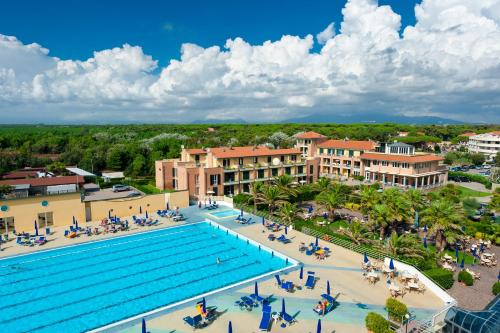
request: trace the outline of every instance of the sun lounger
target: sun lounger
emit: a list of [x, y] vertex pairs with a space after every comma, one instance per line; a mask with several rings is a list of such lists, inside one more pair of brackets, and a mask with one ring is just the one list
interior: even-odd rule
[[292, 292], [294, 288], [293, 282], [289, 281], [284, 281], [280, 279], [279, 275], [275, 275], [276, 280], [279, 287], [286, 290], [288, 292]]
[[336, 299], [333, 297], [327, 294], [323, 294], [321, 295], [322, 299], [321, 301], [322, 305], [326, 300], [328, 302], [327, 306], [322, 310], [318, 310], [317, 308], [313, 308], [314, 311], [320, 315], [325, 315], [331, 311], [332, 311], [334, 307], [336, 304]]
[[278, 241], [284, 244], [292, 243], [291, 242], [291, 240], [287, 238], [283, 235], [282, 235], [276, 239]]
[[263, 311], [261, 321], [259, 325], [259, 329], [262, 331], [268, 331], [270, 327], [271, 319], [271, 312], [272, 310], [270, 305], [264, 305], [263, 307]]
[[253, 294], [252, 293], [249, 297], [254, 301], [258, 303], [262, 304], [267, 301], [267, 298], [265, 298], [259, 295]]
[[315, 273], [310, 271], [309, 270], [305, 286], [309, 289], [313, 289], [315, 285], [316, 280]]
[[201, 315], [200, 314], [193, 317], [189, 316], [183, 318], [183, 321], [194, 329], [200, 328], [203, 327], [203, 319]]
[[295, 322], [296, 322], [295, 318], [289, 314], [285, 312], [280, 312], [280, 316], [282, 319], [283, 320], [289, 324], [287, 325], [290, 325]]
[[38, 245], [42, 245], [46, 243], [47, 241], [45, 237], [46, 236], [39, 236], [39, 237], [35, 239], [34, 243]]
[[250, 311], [251, 310], [259, 304], [249, 297], [245, 296], [244, 296], [235, 302], [236, 305], [240, 307], [240, 309], [245, 309]]

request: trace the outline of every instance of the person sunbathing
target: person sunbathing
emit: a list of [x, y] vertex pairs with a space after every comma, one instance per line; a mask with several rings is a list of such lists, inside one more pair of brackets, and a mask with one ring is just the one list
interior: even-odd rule
[[320, 301], [319, 300], [317, 306], [316, 304], [315, 310], [318, 314], [322, 315], [324, 311], [324, 306], [322, 302]]

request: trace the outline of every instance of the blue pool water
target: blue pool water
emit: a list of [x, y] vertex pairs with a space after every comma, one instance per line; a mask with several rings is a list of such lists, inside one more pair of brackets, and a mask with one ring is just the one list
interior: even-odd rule
[[209, 214], [215, 217], [220, 219], [225, 218], [232, 217], [236, 217], [240, 215], [240, 211], [232, 209], [228, 210], [214, 212], [210, 212]]
[[[83, 332], [116, 322], [261, 275], [287, 267], [288, 262], [215, 227], [205, 222], [68, 247], [0, 260], [0, 332]], [[217, 264], [217, 258], [221, 259], [221, 264]]]

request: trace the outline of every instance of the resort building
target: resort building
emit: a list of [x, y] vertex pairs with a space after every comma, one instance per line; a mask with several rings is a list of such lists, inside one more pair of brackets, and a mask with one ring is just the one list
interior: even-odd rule
[[485, 155], [486, 160], [491, 161], [496, 157], [496, 155], [500, 150], [500, 131], [493, 132], [474, 135], [469, 137], [468, 144], [468, 151], [475, 153], [480, 153]]
[[443, 158], [433, 154], [419, 154], [415, 152], [415, 148], [409, 144], [395, 142], [386, 146], [384, 153], [374, 152], [366, 152], [360, 155], [362, 170], [366, 182], [380, 182], [385, 185], [418, 188], [427, 188], [440, 186], [446, 183], [447, 179], [447, 168], [442, 164]]
[[338, 140], [328, 140], [318, 144], [315, 157], [319, 159], [320, 169], [320, 176], [325, 177], [332, 177], [345, 179], [354, 176], [361, 176], [362, 161], [359, 157], [366, 151], [375, 151], [377, 144], [372, 141]]
[[328, 140], [322, 135], [312, 132], [306, 132], [295, 136], [297, 140], [295, 147], [299, 149], [310, 165], [316, 162], [318, 169], [317, 173], [319, 177], [326, 177], [344, 180], [357, 176], [363, 177], [366, 182], [380, 182], [384, 185], [421, 188], [440, 186], [447, 182], [447, 168], [442, 164], [443, 158], [433, 154], [423, 153], [417, 153], [414, 146], [403, 143], [395, 142], [391, 144], [384, 145], [368, 140], [362, 141], [343, 139], [345, 140]]
[[242, 193], [248, 193], [252, 183], [258, 181], [267, 182], [278, 176], [286, 174], [292, 176], [297, 183], [311, 182], [317, 179], [316, 161], [309, 161], [303, 157], [300, 150], [296, 148], [284, 149], [272, 149], [266, 146], [247, 146], [245, 147], [221, 147], [201, 149], [187, 149], [183, 148], [179, 159], [169, 159], [157, 161], [155, 165], [156, 175], [156, 186], [160, 189], [188, 190], [191, 197], [200, 199], [208, 195], [213, 196], [230, 196]]
[[318, 144], [322, 142], [327, 140], [327, 137], [315, 132], [310, 131], [306, 132], [299, 133], [294, 136], [296, 140], [295, 147], [300, 150], [303, 157], [308, 157], [315, 154]]

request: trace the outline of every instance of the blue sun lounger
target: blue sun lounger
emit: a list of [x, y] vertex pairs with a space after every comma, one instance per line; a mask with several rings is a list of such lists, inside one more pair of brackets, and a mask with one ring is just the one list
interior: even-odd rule
[[282, 235], [276, 239], [278, 241], [284, 244], [292, 243], [291, 242], [291, 240], [285, 237], [285, 235]]
[[330, 312], [332, 311], [336, 304], [336, 298], [335, 298], [330, 295], [326, 294], [323, 294], [321, 295], [322, 299], [322, 304], [325, 299], [328, 303], [327, 307], [322, 311], [318, 311], [315, 307], [313, 310], [320, 315], [325, 315]]
[[286, 290], [288, 292], [292, 292], [294, 287], [293, 282], [289, 281], [284, 281], [280, 279], [279, 275], [275, 275], [275, 277], [277, 281], [279, 287]]
[[252, 293], [249, 297], [254, 301], [258, 303], [262, 304], [268, 299], [266, 298], [265, 298], [259, 295], [253, 294]]
[[263, 312], [260, 324], [259, 325], [259, 329], [262, 331], [266, 331], [266, 333], [269, 329], [271, 321], [271, 314], [272, 310], [270, 305], [264, 305], [263, 308]]
[[309, 271], [305, 286], [309, 289], [313, 289], [316, 281], [315, 273], [311, 271]]
[[295, 322], [296, 322], [295, 318], [289, 314], [285, 312], [280, 312], [280, 317], [290, 325]]
[[183, 318], [183, 321], [194, 329], [203, 327], [203, 323], [202, 317], [201, 315], [197, 315], [193, 317], [189, 316]]

